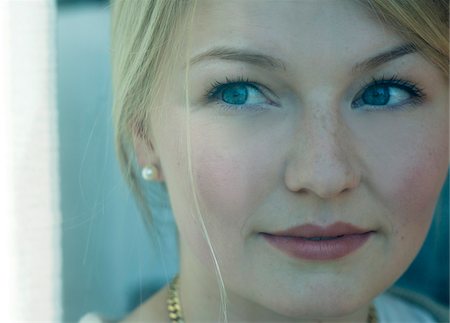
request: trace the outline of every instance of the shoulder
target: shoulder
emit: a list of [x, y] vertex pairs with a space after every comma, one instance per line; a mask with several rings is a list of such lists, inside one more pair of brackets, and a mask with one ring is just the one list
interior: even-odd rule
[[80, 319], [79, 323], [129, 323], [152, 322], [168, 322], [168, 316], [166, 306], [166, 298], [168, 291], [167, 285], [159, 291], [149, 299], [143, 303], [134, 310], [123, 319], [115, 320], [110, 320], [103, 317], [97, 313], [88, 313]]
[[425, 296], [409, 290], [396, 287], [394, 287], [377, 297], [374, 301], [380, 323], [387, 322], [396, 322], [400, 321], [405, 322], [449, 322], [449, 313], [447, 308], [437, 303]]

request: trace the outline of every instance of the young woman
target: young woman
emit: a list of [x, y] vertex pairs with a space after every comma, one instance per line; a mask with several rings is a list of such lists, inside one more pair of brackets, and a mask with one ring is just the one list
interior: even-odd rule
[[447, 175], [449, 158], [448, 115], [448, 1], [341, 0], [337, 1], [260, 1], [256, 0], [136, 1], [113, 1], [113, 79], [118, 152], [125, 174], [136, 194], [151, 226], [151, 208], [143, 193], [147, 184], [138, 178], [161, 182], [166, 188], [179, 232], [180, 272], [174, 280], [127, 317], [123, 322], [219, 322], [433, 322], [447, 319], [427, 300], [385, 292], [407, 268], [421, 248], [428, 231], [439, 194]]

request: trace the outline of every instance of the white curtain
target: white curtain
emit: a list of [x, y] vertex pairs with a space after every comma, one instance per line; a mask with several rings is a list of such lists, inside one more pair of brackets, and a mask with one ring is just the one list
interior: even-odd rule
[[55, 37], [54, 29], [56, 14], [56, 4], [49, 0], [0, 0], [0, 175], [0, 322], [60, 322], [62, 317], [61, 300], [61, 265], [58, 156], [58, 142], [55, 75]]

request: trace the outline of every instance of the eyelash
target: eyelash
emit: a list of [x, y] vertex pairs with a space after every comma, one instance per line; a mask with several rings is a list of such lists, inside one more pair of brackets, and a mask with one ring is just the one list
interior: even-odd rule
[[372, 106], [366, 110], [372, 111], [381, 110], [389, 110], [402, 111], [407, 110], [423, 103], [426, 99], [426, 95], [423, 88], [419, 87], [419, 85], [413, 82], [399, 78], [398, 74], [394, 74], [391, 78], [387, 77], [383, 75], [379, 78], [373, 77], [370, 82], [363, 83], [360, 90], [357, 95], [358, 99], [351, 104], [353, 109], [355, 102], [360, 100], [363, 93], [370, 88], [375, 86], [382, 85], [388, 85], [392, 87], [395, 87], [407, 92], [411, 97], [404, 102], [399, 104], [393, 105], [385, 105], [382, 109]]
[[[206, 103], [210, 103], [215, 102], [220, 105], [221, 109], [226, 111], [249, 110], [253, 111], [257, 110], [261, 110], [265, 109], [258, 106], [253, 106], [250, 108], [240, 108], [236, 105], [232, 105], [220, 102], [217, 102], [220, 100], [216, 97], [220, 94], [220, 92], [225, 86], [229, 86], [234, 84], [238, 84], [242, 83], [255, 89], [260, 92], [267, 97], [266, 92], [259, 83], [255, 82], [241, 76], [234, 78], [230, 79], [226, 76], [226, 82], [215, 81], [211, 83], [209, 88], [204, 96]], [[273, 105], [275, 105], [271, 100], [267, 98]]]
[[[425, 101], [426, 95], [423, 89], [419, 87], [419, 85], [410, 81], [402, 79], [396, 74], [389, 78], [384, 76], [378, 78], [374, 77], [371, 81], [363, 83], [361, 86], [361, 90], [357, 93], [357, 99], [351, 103], [352, 108], [354, 108], [356, 102], [360, 101], [362, 97], [362, 94], [370, 88], [381, 85], [388, 85], [392, 87], [395, 87], [407, 92], [412, 97], [402, 103], [394, 105], [383, 105], [382, 108], [377, 108], [380, 106], [371, 106], [365, 109], [370, 111], [385, 110], [391, 111], [392, 110], [399, 111], [407, 110], [421, 104]], [[220, 108], [226, 111], [250, 110], [251, 111], [265, 109], [258, 106], [255, 106], [242, 108], [242, 106], [228, 104], [221, 102], [218, 96], [223, 89], [227, 86], [241, 83], [253, 88], [260, 92], [267, 97], [265, 91], [261, 85], [239, 75], [239, 77], [229, 79], [227, 76], [225, 82], [215, 81], [211, 83], [209, 88], [204, 95], [205, 102], [210, 103], [215, 102], [220, 105]], [[269, 98], [268, 100], [274, 105], [275, 105]]]

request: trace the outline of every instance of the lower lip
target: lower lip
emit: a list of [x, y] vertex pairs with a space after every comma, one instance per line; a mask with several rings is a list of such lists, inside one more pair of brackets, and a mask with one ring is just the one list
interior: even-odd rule
[[313, 241], [298, 237], [292, 237], [278, 236], [261, 233], [261, 234], [271, 245], [280, 250], [293, 257], [311, 260], [332, 260], [341, 258], [357, 250], [365, 244], [373, 232], [366, 232], [368, 233], [345, 235], [341, 237], [329, 240]]

